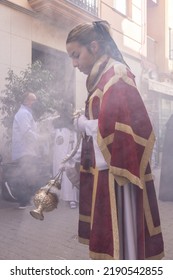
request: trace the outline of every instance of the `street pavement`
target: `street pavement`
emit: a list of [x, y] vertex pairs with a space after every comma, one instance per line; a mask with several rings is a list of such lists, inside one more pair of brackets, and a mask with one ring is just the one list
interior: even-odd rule
[[[29, 212], [35, 207], [29, 206], [23, 210], [18, 209], [17, 204], [4, 201], [0, 198], [0, 260], [89, 260], [88, 246], [80, 244], [77, 237], [78, 219], [78, 208], [74, 209], [70, 209], [68, 203], [62, 201], [58, 204], [58, 208], [48, 213], [44, 213], [44, 220], [42, 221], [33, 218]], [[173, 202], [162, 202], [158, 201], [159, 205], [162, 229], [164, 238], [165, 248], [165, 260], [173, 260]], [[154, 169], [156, 192], [158, 192], [159, 179], [160, 173], [160, 169]]]

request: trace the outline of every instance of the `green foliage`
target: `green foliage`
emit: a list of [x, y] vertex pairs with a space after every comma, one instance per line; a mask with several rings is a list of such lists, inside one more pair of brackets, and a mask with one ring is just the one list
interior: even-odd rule
[[37, 116], [37, 120], [38, 122], [47, 117], [51, 115], [61, 115], [64, 120], [71, 122], [71, 115], [73, 111], [73, 105], [65, 96], [64, 90], [59, 91], [61, 87], [58, 84], [56, 73], [45, 68], [40, 61], [37, 61], [30, 66], [29, 66], [23, 71], [21, 71], [19, 75], [15, 74], [14, 71], [10, 69], [7, 74], [6, 80], [6, 84], [4, 89], [0, 95], [0, 107], [1, 123], [5, 129], [1, 130], [1, 142], [3, 142], [0, 153], [8, 160], [11, 158], [10, 154], [12, 135], [12, 128], [14, 116], [18, 110], [22, 102], [23, 98], [23, 94], [29, 91], [34, 93], [37, 97], [38, 100], [42, 107], [38, 107], [39, 113]]
[[11, 130], [14, 116], [20, 107], [22, 98], [24, 93], [29, 90], [31, 92], [35, 93], [37, 97], [41, 102], [42, 106], [41, 115], [52, 112], [58, 111], [60, 106], [59, 105], [59, 101], [63, 98], [57, 95], [55, 88], [55, 78], [53, 74], [48, 70], [43, 67], [41, 61], [37, 61], [30, 66], [28, 66], [25, 70], [20, 72], [20, 75], [16, 75], [13, 70], [10, 69], [6, 78], [6, 82], [5, 89], [2, 91], [0, 99], [0, 107], [2, 118], [2, 124], [8, 131]]

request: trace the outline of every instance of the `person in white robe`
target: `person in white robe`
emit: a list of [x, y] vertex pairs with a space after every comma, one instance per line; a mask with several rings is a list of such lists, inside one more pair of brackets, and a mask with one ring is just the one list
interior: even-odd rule
[[[76, 132], [70, 128], [68, 127], [61, 127], [55, 129], [54, 145], [53, 150], [53, 176], [55, 177], [58, 173], [59, 171], [62, 167], [62, 162], [65, 157], [73, 150], [76, 144], [77, 139]], [[65, 171], [64, 170], [62, 177], [61, 187], [60, 194], [60, 198], [61, 200], [69, 202], [70, 208], [76, 208], [78, 203], [79, 197], [79, 191], [71, 182], [68, 178]], [[66, 164], [67, 166], [71, 163], [70, 162]]]

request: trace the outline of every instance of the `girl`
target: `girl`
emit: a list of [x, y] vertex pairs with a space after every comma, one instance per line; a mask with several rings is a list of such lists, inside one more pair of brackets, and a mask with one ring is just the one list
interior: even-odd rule
[[69, 33], [66, 42], [66, 48], [74, 66], [87, 75], [86, 85], [88, 92], [88, 97], [86, 101], [85, 114], [77, 117], [74, 122], [76, 128], [84, 134], [82, 148], [80, 174], [79, 225], [79, 241], [89, 245], [90, 257], [94, 259], [161, 259], [163, 255], [163, 242], [157, 201], [149, 163], [155, 138], [147, 112], [135, 84], [134, 77], [111, 36], [108, 23], [104, 21], [98, 21], [92, 23], [80, 24]]

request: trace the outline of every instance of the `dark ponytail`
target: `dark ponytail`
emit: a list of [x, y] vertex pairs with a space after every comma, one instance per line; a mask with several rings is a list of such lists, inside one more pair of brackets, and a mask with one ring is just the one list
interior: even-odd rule
[[125, 62], [123, 57], [115, 42], [112, 37], [109, 30], [110, 30], [110, 26], [108, 22], [106, 21], [96, 21], [92, 23], [96, 32], [101, 34], [105, 42], [106, 52], [108, 54], [117, 61], [118, 61], [124, 64], [129, 68], [129, 67], [126, 62]]

